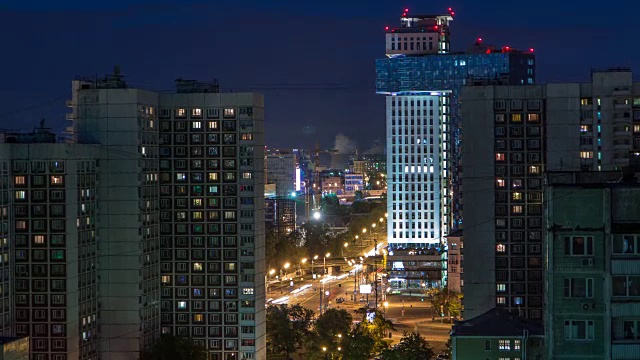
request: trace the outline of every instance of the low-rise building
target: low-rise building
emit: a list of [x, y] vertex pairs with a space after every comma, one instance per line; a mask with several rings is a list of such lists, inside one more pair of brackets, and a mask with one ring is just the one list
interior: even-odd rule
[[472, 319], [456, 322], [451, 332], [452, 360], [466, 360], [470, 359], [491, 360], [517, 359], [544, 360], [544, 330], [541, 322], [527, 320], [516, 315], [503, 308], [496, 307]]
[[462, 294], [463, 286], [463, 233], [461, 229], [452, 233], [447, 236], [447, 264], [446, 281], [448, 289], [449, 289]]

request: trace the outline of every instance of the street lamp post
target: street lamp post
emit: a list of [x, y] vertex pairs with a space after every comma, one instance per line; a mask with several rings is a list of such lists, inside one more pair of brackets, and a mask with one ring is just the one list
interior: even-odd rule
[[314, 266], [314, 260], [317, 260], [318, 259], [318, 255], [316, 255], [312, 258], [311, 263], [312, 261], [312, 279], [315, 280], [316, 275], [315, 277]]

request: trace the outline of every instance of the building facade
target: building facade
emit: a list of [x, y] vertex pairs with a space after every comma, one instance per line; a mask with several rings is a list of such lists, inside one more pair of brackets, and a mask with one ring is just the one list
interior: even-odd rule
[[464, 277], [463, 234], [461, 230], [459, 230], [452, 233], [447, 236], [447, 264], [446, 281], [448, 289], [452, 290], [459, 293], [463, 293], [464, 287]]
[[101, 359], [136, 359], [157, 340], [161, 333], [189, 337], [197, 344], [207, 348], [212, 359], [266, 359], [264, 289], [264, 176], [263, 99], [261, 95], [249, 93], [219, 93], [217, 84], [178, 80], [176, 93], [158, 93], [128, 87], [121, 76], [117, 73], [103, 80], [80, 79], [73, 82], [72, 113], [68, 116], [74, 123], [70, 129], [73, 142], [97, 146], [100, 165], [98, 190], [100, 210], [98, 220], [102, 246], [98, 254], [99, 320], [99, 353]]
[[547, 204], [546, 209], [546, 250], [547, 262], [545, 326], [548, 359], [637, 359], [640, 355], [640, 347], [638, 311], [640, 304], [639, 271], [637, 257], [640, 239], [640, 187], [636, 181], [628, 182], [621, 178], [620, 172], [594, 172], [586, 173], [552, 172], [547, 175], [548, 187], [546, 191]]
[[545, 123], [543, 94], [541, 88], [536, 86], [500, 87], [467, 87], [461, 92], [464, 100], [462, 110], [465, 114], [464, 131], [475, 135], [464, 140], [462, 161], [467, 165], [463, 176], [465, 195], [465, 228], [464, 232], [466, 252], [475, 255], [465, 258], [465, 318], [475, 317], [494, 307], [504, 307], [518, 312], [520, 316], [536, 319], [542, 319], [543, 294], [542, 227], [542, 194], [544, 163], [544, 139]]
[[[440, 184], [443, 191], [443, 234], [447, 234], [448, 228], [457, 229], [462, 227], [462, 185], [460, 179], [463, 169], [461, 154], [461, 145], [464, 138], [461, 127], [463, 116], [460, 110], [460, 91], [463, 86], [485, 81], [507, 85], [533, 84], [535, 80], [535, 56], [533, 50], [520, 51], [507, 46], [500, 48], [484, 44], [481, 38], [464, 53], [449, 53], [447, 43], [440, 44], [437, 51], [423, 45], [421, 50], [418, 46], [427, 39], [438, 38], [448, 43], [449, 22], [454, 18], [444, 16], [429, 16], [412, 28], [394, 28], [386, 30], [387, 43], [391, 42], [391, 48], [387, 47], [387, 58], [376, 60], [376, 91], [389, 97], [402, 96], [435, 95], [440, 100], [435, 103], [440, 112], [439, 116], [436, 112], [428, 113], [435, 116], [433, 136], [442, 133], [443, 139], [442, 153], [433, 161], [439, 161], [442, 171]], [[391, 134], [387, 131], [387, 163], [392, 167], [390, 150], [393, 146], [389, 142]], [[407, 108], [397, 110], [407, 110], [405, 117], [420, 116], [420, 109]], [[393, 102], [387, 99], [387, 123], [391, 122]], [[395, 50], [400, 44], [414, 50], [408, 52]], [[413, 141], [424, 140], [413, 138]], [[415, 135], [410, 133], [403, 135]]]
[[270, 183], [276, 184], [276, 196], [285, 197], [296, 191], [296, 157], [294, 153], [276, 152], [278, 153], [271, 153], [266, 155], [266, 166], [267, 182]]
[[[540, 318], [543, 292], [541, 271], [542, 177], [544, 171], [595, 171], [618, 170], [633, 164], [640, 149], [640, 86], [632, 81], [631, 71], [624, 69], [593, 71], [590, 83], [565, 83], [525, 86], [472, 86], [464, 88], [462, 95], [465, 118], [462, 128], [467, 133], [473, 133], [475, 137], [466, 137], [462, 149], [464, 168], [465, 212], [467, 250], [478, 255], [467, 259], [465, 310], [465, 316], [476, 316], [496, 305], [527, 312], [523, 316]], [[485, 275], [495, 273], [495, 277]]]
[[[98, 359], [97, 241], [98, 237], [96, 196], [97, 190], [97, 149], [87, 145], [82, 145], [42, 142], [35, 136], [23, 142], [28, 136], [11, 136], [10, 143], [0, 143], [0, 160], [8, 203], [3, 204], [3, 220], [7, 220], [7, 231], [3, 234], [2, 247], [10, 248], [13, 256], [3, 254], [3, 266], [6, 266], [3, 287], [3, 308], [5, 312], [2, 319], [5, 335], [15, 331], [15, 335], [27, 339], [32, 359], [44, 360], [81, 359]], [[47, 130], [40, 129], [43, 136]]]
[[363, 174], [359, 173], [344, 173], [344, 192], [346, 196], [354, 196], [357, 191], [364, 191], [364, 178]]

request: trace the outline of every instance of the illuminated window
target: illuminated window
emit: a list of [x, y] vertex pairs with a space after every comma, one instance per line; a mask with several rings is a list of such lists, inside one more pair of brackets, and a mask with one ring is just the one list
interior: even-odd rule
[[497, 286], [497, 291], [500, 292], [505, 292], [506, 290], [506, 284], [502, 283], [499, 283], [495, 286]]
[[516, 201], [522, 200], [522, 193], [520, 192], [514, 192], [512, 195], [512, 199]]
[[243, 172], [242, 174], [242, 178], [245, 179], [251, 179], [252, 177], [252, 173], [248, 172]]
[[176, 176], [176, 180], [179, 181], [186, 181], [186, 177], [187, 178], [185, 173], [177, 173]]
[[589, 98], [581, 98], [580, 100], [580, 104], [584, 106], [586, 105], [590, 105], [591, 103], [591, 99]]
[[235, 108], [225, 108], [223, 113], [223, 117], [227, 118], [231, 118], [235, 117]]
[[27, 224], [26, 221], [22, 220], [17, 220], [15, 224], [15, 228], [18, 230], [23, 230], [27, 228]]
[[502, 351], [510, 351], [511, 349], [511, 340], [501, 340], [503, 339], [499, 340], [499, 350]]
[[186, 117], [186, 113], [187, 113], [186, 109], [182, 108], [179, 108], [175, 110], [175, 117]]
[[522, 188], [523, 182], [523, 180], [521, 179], [514, 179], [512, 182], [512, 186], [515, 190], [516, 189]]
[[242, 291], [243, 295], [253, 295], [254, 293], [254, 288], [243, 288]]
[[16, 191], [15, 194], [15, 198], [18, 199], [26, 199], [26, 191]]
[[178, 304], [178, 309], [186, 309], [187, 307], [187, 302], [185, 301], [179, 301]]
[[503, 244], [497, 244], [496, 247], [496, 251], [500, 253], [505, 253], [506, 251], [506, 246]]
[[591, 125], [580, 125], [580, 132], [590, 132], [591, 130]]
[[500, 296], [496, 298], [496, 303], [499, 305], [505, 305], [506, 303], [506, 298], [502, 296]]
[[246, 140], [244, 141], [253, 140], [253, 134], [250, 134], [244, 133], [242, 134], [241, 135], [241, 140]]
[[638, 124], [634, 124], [633, 131], [633, 132], [637, 133], [640, 132], [640, 125]]
[[193, 264], [193, 270], [196, 271], [203, 271], [203, 264], [198, 262], [194, 263]]
[[512, 206], [512, 213], [515, 214], [521, 214], [523, 211], [523, 206], [521, 205], [516, 205]]
[[202, 314], [194, 314], [193, 317], [194, 322], [203, 322], [203, 321], [204, 318]]
[[592, 159], [593, 157], [593, 151], [581, 151], [580, 154], [580, 158], [585, 159]]
[[218, 129], [219, 127], [219, 122], [217, 121], [208, 121], [208, 128], [211, 129]]
[[193, 212], [192, 214], [192, 218], [195, 220], [201, 220], [203, 217], [203, 213], [199, 211], [197, 212]]
[[535, 165], [531, 165], [530, 167], [529, 165], [529, 174], [539, 174], [540, 172], [540, 166]]
[[516, 351], [520, 351], [521, 349], [521, 340], [517, 339], [515, 339], [514, 342], [514, 350]]
[[539, 122], [540, 120], [540, 114], [536, 113], [529, 113], [528, 115], [527, 113], [527, 118], [528, 122]]
[[167, 275], [165, 275], [161, 277], [161, 282], [163, 285], [167, 285], [171, 284], [171, 277]]
[[511, 114], [511, 121], [514, 122], [521, 122], [522, 120], [522, 114], [518, 113], [515, 113]]
[[496, 179], [496, 186], [499, 187], [505, 187], [505, 180], [503, 179]]
[[204, 201], [200, 198], [195, 198], [197, 199], [193, 199], [192, 202], [193, 206], [202, 206], [203, 202]]
[[25, 176], [16, 176], [14, 180], [16, 185], [24, 185], [25, 183]]
[[202, 109], [200, 108], [193, 108], [191, 112], [192, 117], [202, 117]]
[[201, 129], [202, 125], [203, 124], [199, 121], [193, 121], [192, 124], [192, 129]]
[[211, 181], [217, 181], [219, 178], [219, 174], [217, 173], [212, 172], [208, 173], [208, 179]]
[[495, 156], [496, 161], [505, 161], [505, 157], [506, 158], [504, 153], [496, 153]]
[[34, 235], [33, 240], [35, 244], [44, 244], [45, 240], [45, 236], [43, 235]]
[[54, 185], [59, 185], [63, 184], [63, 177], [61, 176], [51, 176], [51, 184]]

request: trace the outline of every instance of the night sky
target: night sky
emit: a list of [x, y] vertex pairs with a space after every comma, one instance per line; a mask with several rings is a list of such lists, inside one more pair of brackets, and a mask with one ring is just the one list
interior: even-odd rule
[[[0, 30], [2, 81], [0, 88], [0, 127], [9, 129], [30, 128], [46, 117], [49, 126], [59, 130], [64, 128], [65, 99], [70, 97], [70, 82], [75, 75], [103, 75], [119, 64], [131, 86], [170, 91], [176, 78], [208, 80], [216, 77], [225, 91], [259, 91], [266, 94], [266, 145], [277, 147], [313, 146], [317, 140], [324, 147], [333, 146], [335, 135], [341, 133], [354, 140], [361, 151], [370, 148], [374, 139], [384, 138], [384, 98], [374, 94], [374, 59], [384, 56], [384, 25], [396, 26], [402, 9], [406, 7], [413, 13], [440, 13], [452, 6], [456, 13], [452, 28], [452, 48], [462, 51], [478, 37], [498, 46], [507, 45], [523, 49], [534, 48], [537, 54], [538, 82], [587, 81], [592, 67], [628, 66], [640, 73], [640, 49], [637, 45], [637, 18], [640, 2], [628, 0], [603, 2], [570, 0], [556, 1], [471, 0], [439, 1], [287, 0], [224, 0], [206, 1], [146, 0], [38, 1], [0, 0]], [[302, 134], [305, 126], [316, 129], [314, 134]]]

